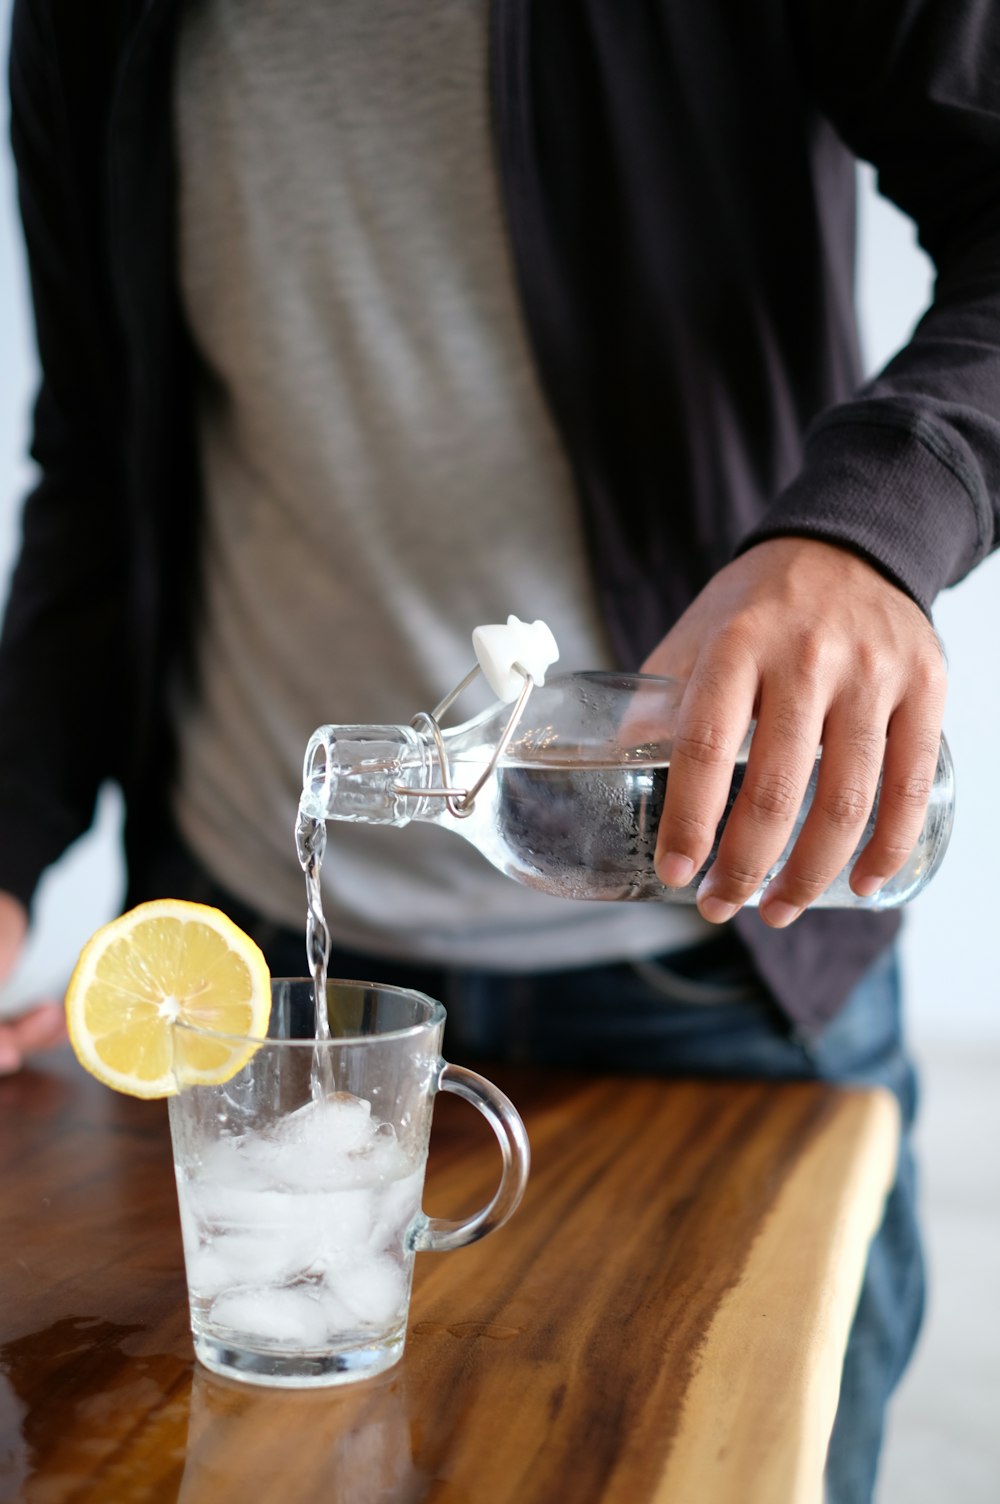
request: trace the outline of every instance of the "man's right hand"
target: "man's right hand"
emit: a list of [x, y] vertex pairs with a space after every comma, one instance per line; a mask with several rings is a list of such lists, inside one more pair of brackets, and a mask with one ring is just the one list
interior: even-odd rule
[[[12, 1073], [19, 1070], [28, 1056], [59, 1043], [66, 1038], [64, 1010], [61, 1003], [47, 999], [14, 1018], [0, 1018], [0, 1075]], [[28, 925], [27, 913], [20, 901], [5, 893], [0, 893], [0, 988], [17, 963], [25, 941]]]

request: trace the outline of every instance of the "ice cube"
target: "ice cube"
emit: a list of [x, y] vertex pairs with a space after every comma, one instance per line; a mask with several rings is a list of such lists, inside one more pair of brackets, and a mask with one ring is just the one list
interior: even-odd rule
[[178, 1202], [182, 1236], [185, 1257], [198, 1249], [200, 1242], [200, 1219], [197, 1215], [189, 1194], [189, 1186], [178, 1167], [177, 1178]]
[[325, 1151], [336, 1156], [353, 1153], [366, 1146], [375, 1135], [379, 1126], [377, 1120], [372, 1119], [370, 1101], [340, 1091], [313, 1105], [317, 1120], [316, 1133], [310, 1127], [310, 1142], [322, 1142]]
[[322, 1192], [309, 1197], [301, 1196], [303, 1221], [308, 1223], [315, 1242], [317, 1252], [328, 1259], [353, 1248], [364, 1248], [370, 1239], [374, 1214], [374, 1192], [365, 1188]]
[[397, 1315], [401, 1316], [406, 1294], [406, 1281], [402, 1270], [389, 1255], [379, 1255], [363, 1259], [346, 1260], [329, 1275], [332, 1290], [359, 1325], [387, 1327]]
[[185, 1262], [188, 1287], [192, 1297], [197, 1300], [210, 1300], [224, 1291], [233, 1289], [232, 1270], [213, 1243], [206, 1243], [190, 1249], [185, 1244]]
[[240, 1184], [258, 1177], [258, 1172], [252, 1160], [252, 1135], [225, 1135], [207, 1145], [195, 1161], [189, 1165], [189, 1175], [198, 1182]]
[[213, 1305], [209, 1319], [212, 1328], [224, 1333], [231, 1340], [252, 1347], [264, 1344], [297, 1350], [321, 1348], [325, 1342], [328, 1318], [322, 1299], [313, 1290], [260, 1287], [222, 1295]]
[[379, 1186], [402, 1177], [410, 1167], [410, 1163], [398, 1142], [393, 1125], [381, 1122], [368, 1141], [359, 1148], [351, 1157], [353, 1172], [356, 1182], [374, 1186]]
[[244, 1144], [243, 1163], [258, 1184], [291, 1187], [297, 1186], [303, 1178], [315, 1177], [316, 1172], [310, 1161], [311, 1151], [299, 1137], [291, 1134], [276, 1137], [270, 1129], [267, 1133], [248, 1135]]
[[307, 1103], [290, 1114], [264, 1134], [254, 1135], [252, 1142], [247, 1142], [245, 1156], [257, 1171], [275, 1183], [298, 1189], [354, 1184], [357, 1180], [356, 1159], [367, 1155], [379, 1141], [381, 1125], [371, 1119], [371, 1103], [342, 1092], [330, 1097]]
[[192, 1214], [203, 1225], [239, 1226], [253, 1225], [262, 1214], [269, 1221], [280, 1217], [280, 1207], [260, 1210], [258, 1203], [260, 1196], [268, 1194], [272, 1184], [265, 1167], [256, 1155], [253, 1135], [216, 1141], [203, 1155], [199, 1163], [189, 1167], [183, 1177], [178, 1170], [179, 1196], [182, 1202], [187, 1199]]
[[316, 1287], [317, 1299], [321, 1308], [327, 1341], [334, 1346], [362, 1335], [358, 1320], [348, 1307], [328, 1284], [324, 1283]]
[[214, 1232], [236, 1229], [281, 1228], [295, 1215], [289, 1203], [289, 1196], [258, 1177], [248, 1169], [242, 1180], [216, 1181], [197, 1180], [188, 1183], [185, 1189], [191, 1212], [204, 1229]]
[[350, 1153], [366, 1144], [374, 1134], [377, 1124], [371, 1119], [371, 1102], [339, 1091], [325, 1098], [308, 1102], [288, 1115], [268, 1133], [268, 1141], [280, 1146], [294, 1144], [300, 1146], [307, 1144], [314, 1149], [322, 1148], [335, 1155]]
[[[226, 1228], [214, 1221], [211, 1241], [226, 1271], [214, 1287], [287, 1283], [296, 1277], [332, 1266], [356, 1250], [365, 1250], [371, 1241], [374, 1214], [374, 1193], [366, 1189], [314, 1193], [260, 1192], [247, 1205], [248, 1214], [244, 1221]], [[203, 1282], [206, 1277], [200, 1259], [195, 1230], [195, 1249], [189, 1257], [189, 1279]], [[215, 1274], [215, 1260], [208, 1266]], [[249, 1215], [256, 1206], [256, 1218]]]
[[283, 1228], [230, 1233], [216, 1236], [210, 1245], [226, 1270], [221, 1284], [231, 1287], [289, 1283], [293, 1278], [310, 1273], [317, 1267], [316, 1241], [310, 1229], [293, 1223], [288, 1223]]
[[390, 1182], [376, 1194], [375, 1215], [370, 1241], [371, 1247], [376, 1250], [397, 1249], [401, 1247], [404, 1234], [420, 1211], [424, 1174], [422, 1166], [407, 1175]]

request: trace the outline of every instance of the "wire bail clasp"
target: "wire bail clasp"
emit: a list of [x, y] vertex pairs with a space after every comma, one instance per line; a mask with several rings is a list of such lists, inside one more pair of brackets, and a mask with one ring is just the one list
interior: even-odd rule
[[[434, 741], [442, 778], [441, 786], [420, 790], [420, 797], [432, 796], [446, 799], [447, 811], [457, 818], [465, 818], [473, 812], [476, 797], [491, 776], [512, 738], [533, 688], [544, 684], [546, 671], [559, 657], [558, 647], [551, 631], [542, 620], [526, 623], [511, 614], [505, 624], [482, 625], [474, 630], [472, 640], [478, 663], [431, 713], [421, 712], [410, 722], [413, 729], [429, 731]], [[460, 789], [453, 786], [447, 749], [440, 722], [443, 716], [481, 672], [501, 702], [513, 703], [511, 713], [487, 766], [470, 789]], [[412, 798], [416, 791], [396, 785], [394, 792]]]
[[448, 811], [457, 818], [465, 818], [473, 813], [476, 798], [491, 776], [512, 738], [532, 690], [535, 686], [533, 677], [519, 664], [512, 665], [524, 681], [506, 724], [487, 765], [470, 789], [453, 787], [449, 760], [440, 719], [482, 671], [478, 663], [432, 712], [420, 712], [409, 722], [415, 730], [428, 730], [433, 739], [441, 773], [441, 786], [416, 790], [399, 785], [394, 785], [394, 792], [405, 797], [437, 797], [445, 799]]

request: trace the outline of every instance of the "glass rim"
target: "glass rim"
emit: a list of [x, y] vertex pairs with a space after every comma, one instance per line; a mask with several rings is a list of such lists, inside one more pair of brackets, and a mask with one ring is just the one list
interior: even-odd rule
[[[372, 1033], [356, 1032], [338, 1035], [329, 1039], [319, 1039], [315, 1037], [285, 1038], [223, 1031], [176, 1019], [171, 1027], [190, 1035], [234, 1043], [252, 1044], [258, 1047], [286, 1047], [306, 1049], [326, 1048], [378, 1041], [389, 1041], [416, 1037], [445, 1022], [446, 1011], [442, 1003], [417, 989], [357, 979], [329, 977], [326, 985], [370, 992], [380, 992], [413, 999], [430, 1007], [428, 1018], [389, 1030]], [[272, 1007], [276, 987], [298, 985], [312, 990], [312, 979], [305, 977], [271, 977]]]

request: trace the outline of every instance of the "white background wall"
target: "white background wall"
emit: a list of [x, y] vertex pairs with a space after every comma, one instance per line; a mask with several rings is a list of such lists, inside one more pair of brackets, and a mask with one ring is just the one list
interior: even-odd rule
[[[955, 833], [943, 868], [928, 890], [911, 905], [904, 949], [912, 1029], [917, 1042], [1000, 1040], [992, 928], [998, 883], [994, 849], [998, 829], [991, 774], [1000, 735], [1000, 565], [995, 558], [941, 601], [935, 618], [947, 648], [951, 669], [951, 690], [946, 725], [957, 768], [959, 799]], [[0, 1011], [12, 1009], [41, 990], [59, 988], [85, 937], [115, 910], [123, 878], [116, 843], [119, 813], [114, 795], [104, 799], [96, 829], [46, 878], [38, 898], [33, 939], [23, 964], [0, 995]], [[0, 154], [0, 595], [2, 599], [17, 536], [19, 501], [30, 479], [26, 453], [29, 408], [35, 376], [23, 261], [14, 206], [14, 191], [7, 143], [5, 93]], [[859, 303], [869, 367], [880, 366], [905, 337], [929, 296], [930, 272], [906, 221], [875, 195], [870, 173], [862, 172]], [[0, 0], [4, 77], [10, 0]]]

